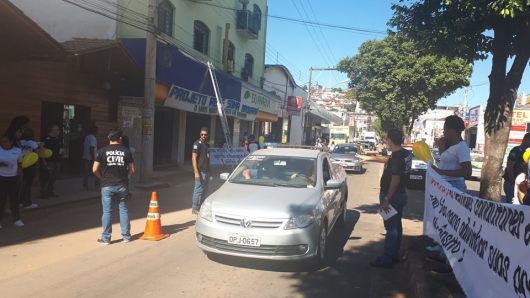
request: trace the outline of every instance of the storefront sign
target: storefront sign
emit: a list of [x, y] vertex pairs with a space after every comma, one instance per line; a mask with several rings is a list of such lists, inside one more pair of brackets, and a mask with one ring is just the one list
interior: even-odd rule
[[213, 164], [234, 165], [238, 165], [249, 153], [246, 149], [242, 147], [232, 148], [231, 149], [225, 148], [210, 148], [210, 163]]
[[241, 87], [241, 103], [252, 107], [257, 108], [261, 111], [277, 115], [280, 117], [282, 116], [281, 107], [281, 103], [274, 100], [270, 97], [261, 93], [258, 93], [244, 87]]
[[530, 226], [530, 210], [528, 206], [505, 204], [483, 199], [461, 192], [454, 188], [442, 178], [429, 166], [427, 171], [424, 214], [424, 233], [442, 246], [455, 275], [467, 297], [530, 297]]
[[300, 116], [302, 103], [302, 97], [292, 96], [288, 96], [287, 103], [287, 115], [291, 115]]
[[[212, 115], [218, 115], [217, 99], [215, 97], [202, 94], [187, 89], [172, 85], [167, 98], [164, 104], [166, 106], [177, 109], [196, 113]], [[226, 116], [230, 116], [249, 121], [254, 121], [259, 110], [258, 108], [242, 103], [233, 99], [223, 99], [224, 113], [225, 111]]]
[[512, 115], [512, 123], [529, 123], [530, 121], [530, 110], [520, 110], [514, 109]]
[[125, 106], [126, 105], [122, 106], [122, 115], [123, 117], [140, 118], [142, 117], [142, 111], [139, 107]]

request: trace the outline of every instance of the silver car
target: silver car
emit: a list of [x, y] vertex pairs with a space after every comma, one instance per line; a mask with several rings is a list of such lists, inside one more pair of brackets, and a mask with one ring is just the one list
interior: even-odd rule
[[200, 208], [196, 223], [196, 244], [207, 253], [215, 253], [243, 257], [276, 260], [293, 260], [312, 259], [321, 265], [325, 260], [327, 237], [335, 225], [344, 227], [346, 219], [346, 206], [348, 194], [346, 174], [342, 168], [331, 164], [327, 154], [318, 150], [281, 148], [259, 150], [249, 155], [234, 171], [231, 175], [227, 173], [221, 174], [221, 179], [228, 179], [218, 190], [207, 198]]
[[358, 146], [351, 144], [337, 144], [331, 154], [331, 160], [333, 164], [339, 165], [343, 167], [345, 171], [351, 171], [359, 173], [362, 173], [363, 169], [363, 164], [360, 158], [357, 157], [356, 154], [360, 154], [360, 150]]

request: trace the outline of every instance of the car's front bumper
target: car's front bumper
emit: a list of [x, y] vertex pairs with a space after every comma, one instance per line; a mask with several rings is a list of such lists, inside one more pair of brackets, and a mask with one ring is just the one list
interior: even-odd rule
[[[197, 246], [207, 252], [242, 257], [273, 260], [300, 260], [310, 258], [316, 255], [320, 228], [320, 222], [316, 221], [306, 228], [286, 230], [283, 229], [284, 224], [277, 228], [252, 228], [248, 229], [235, 225], [230, 226], [222, 223], [218, 223], [215, 219], [211, 222], [200, 217], [199, 215], [196, 222], [196, 232], [195, 236]], [[228, 243], [229, 234], [231, 233], [256, 236], [260, 236], [260, 246], [257, 247], [232, 244]], [[299, 245], [307, 245], [307, 249], [304, 253], [299, 251]], [[287, 221], [285, 218], [284, 223]]]
[[342, 167], [345, 171], [349, 171], [360, 172], [362, 169], [362, 164], [360, 163], [335, 163], [333, 164], [341, 165]]
[[411, 170], [410, 175], [409, 173], [409, 178], [407, 186], [412, 187], [410, 186], [417, 187], [424, 187], [425, 185], [426, 174], [426, 170]]

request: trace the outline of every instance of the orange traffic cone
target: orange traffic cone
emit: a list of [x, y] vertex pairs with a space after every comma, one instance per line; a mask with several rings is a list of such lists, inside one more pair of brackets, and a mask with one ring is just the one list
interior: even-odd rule
[[158, 204], [156, 192], [153, 192], [152, 194], [148, 212], [145, 230], [144, 234], [139, 238], [145, 240], [152, 240], [157, 241], [165, 238], [169, 236], [169, 234], [162, 234], [162, 231], [160, 215], [158, 209], [159, 205]]

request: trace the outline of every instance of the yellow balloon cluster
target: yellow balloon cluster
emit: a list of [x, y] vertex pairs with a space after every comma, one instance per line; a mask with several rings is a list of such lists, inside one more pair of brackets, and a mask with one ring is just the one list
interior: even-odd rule
[[427, 163], [428, 161], [433, 159], [431, 150], [427, 144], [423, 141], [418, 141], [413, 144], [413, 146], [412, 151], [417, 158]]
[[523, 155], [523, 159], [525, 163], [529, 163], [528, 162], [530, 158], [530, 151], [525, 151], [525, 153]]
[[46, 149], [42, 151], [41, 156], [41, 157], [46, 158], [47, 158], [51, 157], [53, 153], [52, 153], [51, 149]]
[[39, 156], [34, 152], [32, 152], [27, 154], [23, 157], [22, 164], [22, 168], [26, 168], [34, 164], [38, 161]]
[[214, 140], [209, 140], [208, 144], [211, 146], [213, 146], [215, 144]]
[[264, 136], [259, 136], [258, 140], [260, 144], [264, 142], [265, 139]]

